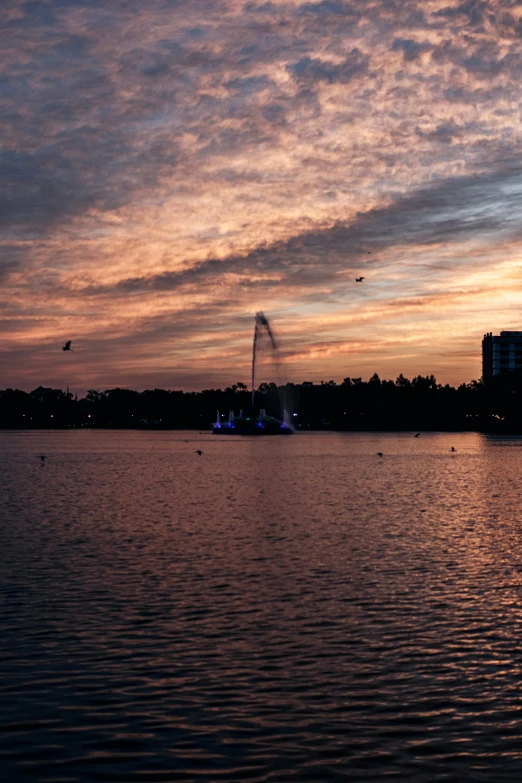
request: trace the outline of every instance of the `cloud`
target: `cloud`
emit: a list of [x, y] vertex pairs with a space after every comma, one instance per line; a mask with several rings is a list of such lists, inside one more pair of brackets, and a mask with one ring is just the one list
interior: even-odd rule
[[[210, 258], [196, 264], [187, 264], [178, 271], [120, 280], [115, 286], [95, 286], [84, 289], [80, 294], [91, 296], [118, 293], [173, 291], [188, 286], [199, 286], [220, 280], [225, 287], [258, 288], [266, 291], [275, 288], [292, 287], [294, 297], [307, 294], [309, 289], [336, 284], [346, 288], [346, 281], [337, 279], [340, 273], [359, 272], [363, 263], [364, 269], [378, 273], [383, 252], [391, 248], [425, 247], [472, 241], [497, 241], [503, 233], [522, 239], [520, 228], [520, 195], [522, 191], [522, 169], [509, 167], [483, 176], [455, 178], [401, 197], [388, 205], [359, 214], [349, 223], [338, 222], [325, 228], [313, 229], [270, 245], [263, 244], [243, 255], [232, 255], [224, 259]], [[510, 221], [506, 221], [505, 212], [510, 214]], [[411, 271], [415, 271], [414, 263], [410, 261]], [[468, 258], [463, 258], [461, 263], [465, 265]]]
[[[163, 378], [165, 355], [188, 384], [212, 372], [212, 346], [227, 356], [222, 373], [234, 373], [248, 352], [250, 317], [259, 306], [279, 314], [289, 333], [296, 322], [295, 355], [307, 354], [309, 342], [306, 323], [324, 314], [332, 328], [313, 351], [329, 356], [321, 366], [332, 376], [345, 373], [335, 346], [350, 344], [354, 323], [361, 322], [380, 362], [400, 361], [381, 332], [403, 339], [407, 329], [420, 336], [437, 321], [442, 340], [454, 346], [454, 331], [463, 329], [468, 355], [485, 322], [517, 307], [517, 289], [501, 292], [494, 280], [517, 280], [520, 251], [520, 10], [516, 2], [422, 3], [418, 0], [375, 0], [367, 5], [351, 0], [256, 2], [208, 0], [190, 4], [165, 0], [28, 3], [11, 0], [0, 7], [0, 104], [4, 138], [0, 155], [0, 227], [4, 376], [35, 378], [37, 372], [62, 373], [53, 346], [69, 333], [95, 353], [96, 339], [110, 347], [114, 379]], [[104, 371], [81, 351], [74, 358], [79, 376], [101, 379]], [[341, 307], [354, 319], [348, 323], [329, 316]], [[362, 272], [369, 279], [355, 290], [352, 278]], [[410, 353], [422, 361], [422, 338]], [[480, 293], [490, 285], [493, 299], [486, 304]], [[194, 344], [201, 349], [197, 363], [189, 353]], [[477, 308], [472, 316], [465, 307], [472, 298]], [[471, 359], [459, 372], [472, 372]]]
[[0, 281], [5, 284], [11, 273], [12, 273], [20, 269], [23, 264], [25, 252], [25, 248], [12, 244], [6, 243], [2, 245], [2, 252], [0, 258]]
[[349, 83], [353, 78], [366, 72], [368, 67], [368, 59], [359, 50], [354, 48], [340, 64], [325, 61], [317, 58], [305, 57], [287, 67], [297, 82], [307, 84], [315, 82], [321, 82], [345, 84]]
[[338, 16], [353, 18], [359, 16], [354, 5], [346, 2], [340, 2], [336, 0], [322, 0], [321, 2], [311, 3], [305, 3], [300, 6], [299, 11], [300, 14], [316, 14], [322, 17], [330, 15], [337, 17]]
[[392, 44], [392, 51], [401, 51], [403, 54], [405, 59], [408, 60], [414, 59], [423, 53], [431, 50], [433, 48], [431, 44], [423, 42], [419, 42], [412, 39], [400, 38], [395, 38]]
[[453, 20], [461, 18], [468, 24], [475, 26], [482, 26], [488, 9], [488, 4], [482, 0], [467, 0], [469, 1], [456, 6], [447, 6], [433, 12], [433, 17], [441, 17], [446, 19]]

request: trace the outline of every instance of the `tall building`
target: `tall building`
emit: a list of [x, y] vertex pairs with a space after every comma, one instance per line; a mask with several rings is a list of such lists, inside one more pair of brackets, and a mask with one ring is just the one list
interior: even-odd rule
[[518, 370], [522, 370], [522, 331], [501, 331], [499, 335], [493, 335], [491, 332], [484, 335], [482, 343], [482, 374], [483, 380], [507, 371]]

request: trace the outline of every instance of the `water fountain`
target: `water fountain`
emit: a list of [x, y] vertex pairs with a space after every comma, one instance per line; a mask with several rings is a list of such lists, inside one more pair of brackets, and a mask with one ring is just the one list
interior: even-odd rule
[[214, 434], [266, 435], [271, 434], [293, 434], [293, 429], [290, 424], [288, 413], [284, 410], [283, 421], [267, 415], [264, 408], [256, 410], [255, 405], [256, 373], [256, 361], [258, 357], [259, 345], [263, 338], [266, 338], [273, 352], [277, 351], [277, 345], [268, 320], [262, 312], [257, 312], [255, 316], [252, 361], [252, 403], [250, 409], [242, 409], [239, 416], [234, 416], [231, 410], [228, 421], [221, 422], [219, 415], [213, 429]]

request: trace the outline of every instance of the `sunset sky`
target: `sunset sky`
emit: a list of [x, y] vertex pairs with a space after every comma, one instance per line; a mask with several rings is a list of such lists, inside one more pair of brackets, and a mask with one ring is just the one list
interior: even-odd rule
[[[202, 389], [249, 381], [254, 313], [261, 308], [271, 319], [280, 342], [283, 380], [341, 380], [346, 376], [435, 374], [440, 382], [454, 384], [480, 377], [480, 349], [483, 332], [522, 328], [522, 2], [512, 0], [345, 0], [252, 2], [209, 0], [4, 0], [0, 5], [0, 236], [1, 324], [0, 387], [70, 386], [73, 392], [114, 387]], [[71, 338], [74, 353], [62, 353], [60, 345]]]

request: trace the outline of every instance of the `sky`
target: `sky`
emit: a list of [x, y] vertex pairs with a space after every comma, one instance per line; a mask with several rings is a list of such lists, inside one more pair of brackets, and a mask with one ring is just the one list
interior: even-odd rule
[[[302, 382], [358, 377], [434, 374], [441, 383], [458, 384], [481, 376], [481, 342], [484, 332], [522, 328], [522, 87], [522, 2], [518, 0], [291, 0], [268, 2], [233, 0], [1, 0], [0, 19], [0, 386], [30, 390], [39, 384], [76, 391], [122, 387], [196, 390], [249, 382], [254, 315], [260, 309], [270, 318], [279, 343], [280, 380]], [[268, 355], [262, 380], [272, 380]], [[74, 352], [64, 353], [60, 346], [70, 338]]]

